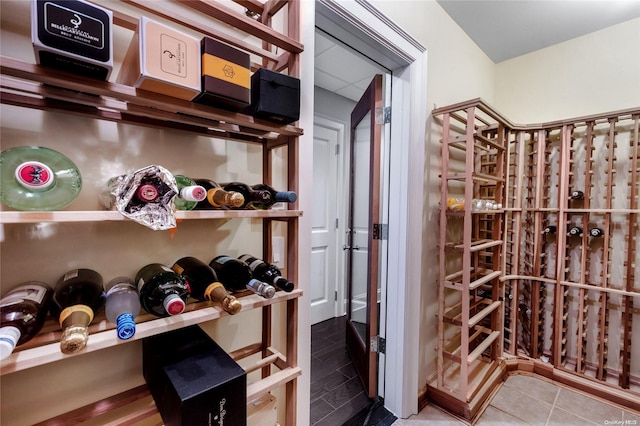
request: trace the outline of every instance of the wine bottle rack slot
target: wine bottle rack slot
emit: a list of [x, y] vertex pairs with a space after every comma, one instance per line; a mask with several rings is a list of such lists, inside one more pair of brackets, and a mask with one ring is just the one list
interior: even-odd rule
[[[490, 380], [514, 357], [533, 360], [555, 374], [566, 372], [585, 378], [595, 393], [597, 384], [605, 387], [597, 394], [626, 405], [640, 395], [638, 341], [633, 339], [633, 319], [638, 311], [640, 261], [638, 257], [640, 176], [640, 112], [638, 108], [528, 126], [513, 124], [478, 98], [435, 110], [432, 114], [442, 127], [441, 204], [446, 205], [450, 192], [459, 194], [464, 184], [464, 198], [498, 198], [504, 207], [492, 213], [441, 209], [438, 372], [436, 378], [427, 385], [433, 397], [471, 420], [486, 394], [479, 377], [469, 378], [470, 368], [464, 360], [486, 363], [484, 379]], [[468, 330], [455, 333], [455, 327]]]

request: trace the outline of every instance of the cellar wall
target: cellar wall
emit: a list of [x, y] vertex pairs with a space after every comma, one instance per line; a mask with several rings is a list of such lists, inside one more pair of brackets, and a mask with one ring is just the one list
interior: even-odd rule
[[495, 100], [484, 99], [515, 123], [526, 124], [551, 121], [636, 107], [640, 102], [640, 56], [640, 17], [524, 55], [495, 65]]
[[[131, 221], [119, 221], [68, 223], [0, 224], [0, 294], [27, 280], [38, 280], [52, 285], [67, 271], [77, 268], [93, 268], [103, 276], [105, 283], [114, 277], [124, 275], [134, 277], [137, 271], [146, 264], [156, 262], [170, 265], [181, 256], [193, 256], [207, 262], [219, 254], [238, 256], [244, 253], [262, 254], [262, 219], [219, 219], [215, 220], [190, 220], [178, 223], [177, 231], [154, 231]], [[161, 165], [175, 174], [214, 179], [219, 182], [239, 180], [250, 184], [263, 182], [262, 147], [196, 135], [191, 133], [96, 120], [67, 114], [34, 110], [2, 104], [0, 108], [0, 150], [22, 145], [43, 145], [63, 153], [79, 167], [84, 188], [67, 210], [101, 210], [98, 195], [101, 185], [110, 177], [153, 164]], [[5, 425], [29, 425], [143, 384], [140, 340], [84, 355], [70, 357], [57, 362], [5, 375], [0, 379], [1, 423]], [[1, 2], [0, 47], [3, 55], [35, 63], [30, 38], [30, 2]], [[225, 317], [201, 325], [225, 350], [231, 351], [261, 340], [261, 310], [254, 310], [237, 317]], [[115, 66], [109, 81], [115, 81], [124, 53], [133, 33], [120, 27], [114, 27]], [[275, 305], [273, 322], [277, 328], [272, 336], [273, 346], [284, 352], [285, 305]], [[273, 186], [286, 188], [286, 148], [275, 149]], [[111, 1], [109, 7], [118, 7], [132, 16], [140, 16], [140, 11]], [[286, 237], [285, 227], [274, 226], [274, 235]], [[179, 12], [187, 16], [197, 16], [187, 9]], [[283, 391], [277, 390], [276, 397], [283, 400]], [[166, 7], [166, 2], [153, 2], [159, 7]], [[239, 363], [256, 361], [252, 357]], [[29, 395], [29, 403], [25, 406], [25, 395]], [[221, 27], [227, 33], [234, 30]], [[279, 266], [287, 270], [284, 261]]]

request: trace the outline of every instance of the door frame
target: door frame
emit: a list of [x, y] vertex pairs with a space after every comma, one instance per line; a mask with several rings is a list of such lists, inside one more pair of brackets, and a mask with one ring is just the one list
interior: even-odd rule
[[[302, 56], [303, 70], [312, 73], [314, 52], [313, 45], [316, 26], [392, 70], [392, 112], [389, 193], [388, 205], [402, 207], [389, 209], [387, 277], [383, 277], [382, 286], [391, 285], [381, 308], [382, 313], [395, 313], [382, 318], [381, 334], [386, 340], [386, 360], [392, 366], [402, 366], [401, 370], [386, 368], [384, 391], [385, 407], [398, 417], [405, 418], [418, 412], [419, 383], [417, 374], [420, 354], [419, 337], [420, 328], [416, 318], [420, 318], [422, 235], [415, 230], [422, 230], [423, 197], [414, 195], [423, 193], [423, 178], [425, 162], [424, 148], [427, 118], [427, 94], [426, 89], [427, 49], [365, 0], [342, 2], [334, 0], [317, 0], [313, 2], [300, 2], [303, 22], [301, 26], [305, 51]], [[313, 111], [313, 94], [307, 101]], [[302, 127], [313, 121], [301, 119]], [[314, 90], [311, 83], [305, 92]]]

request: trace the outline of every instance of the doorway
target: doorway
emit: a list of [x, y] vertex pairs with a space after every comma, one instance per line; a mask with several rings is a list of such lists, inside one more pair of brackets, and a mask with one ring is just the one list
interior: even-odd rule
[[[349, 213], [349, 170], [351, 158], [350, 153], [350, 118], [352, 110], [369, 85], [374, 75], [384, 74], [386, 83], [390, 81], [390, 71], [316, 28], [315, 69], [314, 135], [313, 210], [312, 214], [311, 287], [311, 325], [346, 314], [347, 304], [346, 286], [349, 230], [347, 225]], [[349, 64], [340, 68], [335, 64]], [[343, 72], [344, 67], [350, 71]]]
[[[311, 392], [311, 415], [312, 419], [326, 412], [328, 405], [336, 404], [335, 393], [357, 392], [352, 401], [370, 398], [370, 404], [378, 397], [378, 355], [369, 350], [370, 337], [378, 335], [378, 302], [380, 298], [378, 272], [386, 258], [379, 255], [378, 243], [372, 251], [374, 259], [370, 259], [371, 221], [380, 222], [380, 190], [383, 186], [382, 178], [387, 175], [380, 157], [380, 144], [384, 123], [377, 123], [375, 108], [362, 111], [362, 96], [370, 97], [374, 79], [379, 97], [376, 107], [382, 108], [382, 81], [391, 82], [388, 70], [316, 29], [316, 77], [314, 123], [314, 146], [311, 275], [311, 298], [312, 340], [317, 331], [337, 322], [344, 325], [339, 332], [340, 338], [327, 341], [320, 352], [316, 346], [312, 351]], [[346, 363], [343, 370], [331, 371], [330, 376], [335, 388], [329, 389], [326, 374], [320, 374], [329, 364], [341, 360]], [[368, 126], [378, 129], [376, 150], [369, 147]], [[335, 69], [335, 63], [348, 64], [349, 74]], [[341, 410], [335, 408], [325, 420], [335, 421]], [[354, 112], [359, 123], [366, 115], [368, 124], [363, 127], [353, 123]], [[376, 285], [373, 293], [366, 291], [369, 280]], [[370, 214], [370, 201], [375, 203], [375, 220]], [[354, 402], [340, 401], [348, 406]], [[357, 377], [347, 376], [354, 371]], [[375, 196], [369, 195], [374, 187]]]
[[[389, 167], [386, 193], [389, 197], [386, 201], [391, 207], [383, 221], [388, 224], [388, 240], [383, 242], [387, 246], [388, 260], [381, 275], [391, 277], [392, 290], [380, 296], [387, 304], [381, 307], [381, 332], [387, 335], [386, 353], [379, 354], [382, 366], [386, 359], [390, 365], [402, 367], [382, 375], [385, 396], [384, 405], [394, 414], [404, 417], [417, 412], [419, 386], [416, 374], [420, 352], [417, 339], [418, 327], [415, 318], [419, 316], [420, 275], [421, 237], [415, 230], [420, 229], [422, 221], [422, 205], [414, 193], [422, 193], [423, 181], [415, 178], [424, 172], [424, 130], [426, 126], [426, 48], [381, 13], [369, 1], [339, 2], [332, 0], [317, 0], [300, 3], [306, 22], [315, 22], [316, 27], [346, 42], [363, 55], [372, 58], [393, 72], [390, 79], [394, 86], [391, 104], [394, 111], [390, 139], [393, 149], [389, 151]], [[314, 93], [315, 99], [302, 109], [307, 113], [301, 116], [301, 126], [313, 130], [314, 107], [318, 101], [318, 89], [309, 83], [303, 84], [307, 94]], [[312, 261], [310, 255], [302, 258], [305, 275], [309, 278], [303, 286], [308, 296], [312, 295], [311, 280]], [[311, 214], [307, 214], [304, 227], [309, 230], [301, 248], [306, 253], [311, 254]], [[313, 194], [312, 170], [303, 170], [301, 184], [306, 193]], [[311, 25], [302, 28], [304, 44], [313, 47], [316, 29]], [[314, 48], [308, 48], [310, 60], [302, 62], [303, 73], [314, 73]], [[312, 161], [313, 134], [309, 131], [303, 156]], [[310, 326], [311, 316], [305, 311], [300, 316], [301, 324]], [[303, 209], [311, 213], [313, 196], [303, 200]], [[309, 413], [301, 400], [297, 407], [303, 413]], [[304, 348], [310, 343], [303, 334], [300, 344]], [[383, 283], [382, 292], [388, 287]]]

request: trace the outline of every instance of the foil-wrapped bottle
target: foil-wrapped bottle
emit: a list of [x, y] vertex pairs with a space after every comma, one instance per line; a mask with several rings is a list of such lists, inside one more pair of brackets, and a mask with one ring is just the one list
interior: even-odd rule
[[126, 217], [155, 230], [164, 230], [176, 227], [174, 199], [178, 193], [178, 189], [175, 177], [165, 168], [155, 165], [150, 165], [130, 173], [112, 177], [106, 184], [100, 194], [100, 199], [105, 208], [117, 210]]

